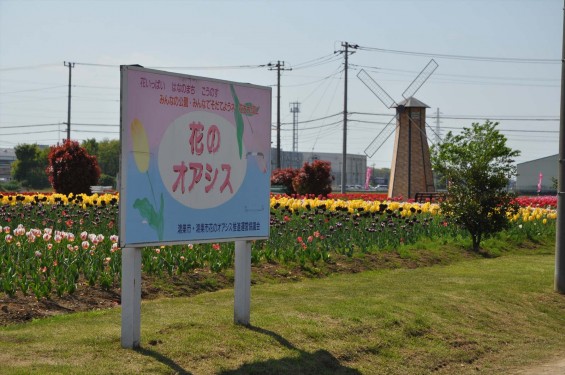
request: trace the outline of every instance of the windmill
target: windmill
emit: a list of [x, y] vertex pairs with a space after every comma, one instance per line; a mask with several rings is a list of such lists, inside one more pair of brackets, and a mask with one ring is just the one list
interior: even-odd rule
[[406, 198], [413, 198], [417, 192], [435, 192], [432, 172], [428, 142], [426, 134], [426, 125], [435, 134], [432, 128], [427, 125], [425, 121], [427, 105], [417, 99], [413, 96], [437, 68], [438, 64], [432, 59], [411, 83], [402, 94], [404, 99], [397, 104], [387, 93], [365, 70], [361, 69], [357, 76], [387, 108], [396, 108], [396, 114], [373, 140], [364, 151], [368, 157], [372, 157], [395, 132], [394, 150], [390, 175], [388, 197], [402, 196]]

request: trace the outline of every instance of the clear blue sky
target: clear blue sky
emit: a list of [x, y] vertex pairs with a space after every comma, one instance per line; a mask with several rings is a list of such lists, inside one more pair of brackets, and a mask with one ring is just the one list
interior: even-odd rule
[[[13, 147], [20, 143], [54, 144], [66, 134], [68, 72], [63, 61], [76, 62], [72, 75], [72, 138], [81, 141], [88, 138], [119, 139], [119, 64], [135, 64], [193, 75], [273, 86], [273, 124], [276, 124], [276, 72], [263, 67], [246, 67], [282, 61], [293, 71], [284, 71], [281, 78], [282, 149], [292, 150], [292, 117], [288, 107], [291, 102], [300, 102], [299, 124], [298, 149], [307, 152], [342, 152], [342, 115], [316, 120], [343, 111], [343, 54], [334, 54], [344, 41], [363, 47], [350, 57], [348, 111], [357, 113], [350, 114], [347, 153], [361, 154], [394, 114], [394, 110], [386, 108], [355, 76], [362, 67], [396, 100], [433, 56], [440, 66], [415, 96], [429, 106], [427, 123], [435, 129], [436, 112], [439, 107], [441, 132], [455, 131], [485, 118], [500, 119], [499, 129], [508, 137], [510, 147], [522, 151], [518, 163], [558, 153], [563, 7], [562, 0], [528, 0], [308, 1], [58, 1], [0, 0], [0, 147]], [[367, 163], [379, 167], [390, 167], [392, 156], [391, 138]], [[531, 59], [550, 60], [545, 63], [535, 63]]]

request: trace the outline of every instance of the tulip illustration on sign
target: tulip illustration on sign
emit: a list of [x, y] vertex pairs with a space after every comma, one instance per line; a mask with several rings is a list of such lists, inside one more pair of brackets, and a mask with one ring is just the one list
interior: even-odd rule
[[153, 188], [149, 174], [149, 170], [150, 154], [149, 145], [146, 133], [142, 123], [136, 118], [132, 122], [130, 127], [132, 143], [132, 150], [135, 162], [138, 170], [147, 176], [153, 198], [153, 204], [150, 202], [149, 198], [137, 199], [134, 202], [133, 207], [138, 210], [141, 216], [146, 219], [149, 225], [156, 230], [159, 240], [163, 240], [164, 224], [164, 201], [162, 192], [160, 196], [159, 212], [158, 213], [153, 205], [158, 206], [157, 205]]
[[237, 127], [237, 139], [239, 151], [239, 156], [241, 160], [242, 157], [242, 148], [244, 129], [244, 125], [243, 118], [239, 109], [239, 99], [236, 93], [233, 85], [230, 85], [230, 88], [234, 102], [234, 115]]
[[[240, 160], [243, 155], [243, 148], [244, 126], [245, 125], [242, 114], [240, 108], [240, 102], [235, 90], [233, 84], [230, 84], [230, 89], [234, 103], [234, 117], [236, 124], [236, 133], [238, 145]], [[263, 152], [248, 152], [246, 156], [247, 157], [251, 155], [257, 157], [257, 162], [261, 171], [266, 174], [267, 167]], [[251, 117], [255, 114], [253, 111], [244, 111], [247, 118]], [[243, 105], [245, 109], [246, 108], [254, 108], [251, 102], [247, 102]], [[247, 119], [251, 131], [253, 134], [253, 129], [248, 119]], [[248, 148], [252, 149], [256, 146], [254, 144], [250, 144]], [[259, 107], [255, 109], [258, 111]]]

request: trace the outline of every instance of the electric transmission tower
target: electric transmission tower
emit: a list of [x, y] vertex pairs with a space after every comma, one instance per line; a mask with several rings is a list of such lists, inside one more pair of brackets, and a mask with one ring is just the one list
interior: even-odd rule
[[300, 111], [300, 102], [291, 102], [290, 105], [290, 111], [293, 115], [293, 136], [292, 140], [293, 140], [292, 146], [293, 158], [293, 163], [292, 167], [298, 168], [298, 154], [297, 156], [298, 150], [298, 114]]
[[441, 112], [440, 112], [439, 108], [437, 108], [436, 115], [436, 133], [435, 131], [436, 144], [439, 144], [441, 141], [441, 129], [440, 125], [441, 121], [440, 120], [440, 116]]

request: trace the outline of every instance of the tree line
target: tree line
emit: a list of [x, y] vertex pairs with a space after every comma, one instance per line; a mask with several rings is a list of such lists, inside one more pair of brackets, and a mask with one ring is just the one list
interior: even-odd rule
[[[10, 184], [12, 188], [24, 187], [28, 189], [39, 190], [48, 188], [53, 186], [49, 179], [49, 173], [48, 173], [50, 153], [59, 147], [64, 147], [65, 141], [62, 146], [42, 147], [36, 144], [21, 144], [15, 147], [16, 161], [12, 164], [11, 171], [11, 175], [13, 180]], [[119, 171], [120, 149], [120, 141], [105, 139], [99, 142], [95, 139], [88, 139], [83, 141], [80, 145], [87, 155], [95, 158], [100, 171], [97, 182], [91, 185], [99, 184], [99, 185], [116, 187], [116, 179]], [[73, 153], [80, 152], [76, 147], [69, 149]]]

